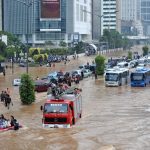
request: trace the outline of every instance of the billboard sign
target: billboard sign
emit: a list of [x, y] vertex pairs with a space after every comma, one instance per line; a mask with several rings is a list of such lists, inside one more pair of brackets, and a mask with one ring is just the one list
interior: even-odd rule
[[80, 40], [80, 36], [78, 32], [77, 33], [73, 33], [73, 42], [74, 44], [78, 44]]
[[47, 19], [52, 18], [52, 19], [55, 18], [60, 18], [60, 0], [41, 0], [41, 18]]

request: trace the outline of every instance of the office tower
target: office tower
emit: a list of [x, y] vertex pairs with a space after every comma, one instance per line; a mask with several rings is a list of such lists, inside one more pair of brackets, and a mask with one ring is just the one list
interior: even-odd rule
[[100, 33], [101, 29], [100, 31], [101, 25], [101, 1], [99, 0], [92, 0], [92, 39], [98, 41], [99, 41], [99, 39], [101, 35], [100, 36], [101, 32]]
[[91, 15], [89, 15], [82, 10], [86, 10], [91, 11], [91, 0], [35, 0], [24, 0], [24, 3], [20, 2], [23, 0], [3, 0], [4, 24], [4, 30], [12, 33], [16, 35], [24, 42], [26, 42], [26, 37], [28, 33], [29, 37], [29, 41], [32, 45], [39, 44], [43, 44], [48, 41], [51, 41], [57, 43], [62, 40], [67, 42], [68, 43], [74, 42], [73, 41], [73, 40], [78, 42], [78, 40], [91, 40]]
[[138, 35], [142, 36], [143, 34], [143, 26], [140, 19], [140, 0], [121, 0], [121, 21], [122, 19], [121, 23], [122, 33], [128, 35]]
[[3, 10], [2, 5], [2, 0], [0, 0], [0, 31], [2, 31], [3, 19], [3, 18], [2, 14], [3, 16], [2, 12], [2, 8]]
[[113, 30], [118, 30], [117, 25], [117, 12], [118, 14], [117, 5], [117, 0], [101, 0], [101, 15], [103, 15], [103, 17], [101, 19], [101, 36], [103, 33], [104, 29]]
[[140, 18], [142, 22], [144, 29], [144, 35], [149, 36], [150, 34], [150, 0], [141, 0], [140, 7]]

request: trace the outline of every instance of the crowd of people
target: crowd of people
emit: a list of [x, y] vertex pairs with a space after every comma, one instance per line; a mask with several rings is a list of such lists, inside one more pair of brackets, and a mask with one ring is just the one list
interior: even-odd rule
[[8, 88], [6, 90], [1, 92], [0, 96], [1, 98], [1, 102], [4, 103], [4, 106], [9, 109], [10, 108], [10, 104], [12, 104], [13, 107], [13, 105], [12, 100], [10, 96], [10, 92]]
[[15, 118], [13, 117], [15, 116], [10, 116], [10, 119], [6, 119], [2, 113], [0, 116], [0, 129], [4, 129], [9, 128], [16, 130], [20, 129], [19, 128], [19, 124]]

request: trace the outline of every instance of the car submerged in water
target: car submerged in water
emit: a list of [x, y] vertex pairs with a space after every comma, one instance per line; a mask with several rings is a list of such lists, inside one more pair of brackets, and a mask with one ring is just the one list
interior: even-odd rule
[[14, 79], [13, 82], [13, 86], [20, 86], [21, 84], [21, 79], [17, 78], [19, 79]]
[[51, 82], [48, 80], [36, 80], [34, 83], [35, 87], [35, 91], [38, 92], [47, 92], [48, 88], [51, 87]]

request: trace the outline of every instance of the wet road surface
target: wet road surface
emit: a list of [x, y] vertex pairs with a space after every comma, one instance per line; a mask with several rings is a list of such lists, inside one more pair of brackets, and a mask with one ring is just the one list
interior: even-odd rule
[[[40, 107], [44, 102], [46, 98], [46, 93], [37, 93], [36, 96], [37, 98], [36, 103], [29, 106], [22, 106], [18, 97], [18, 87], [12, 87], [11, 83], [10, 81], [19, 74], [24, 71], [22, 68], [15, 68], [15, 73], [12, 77], [11, 73], [11, 69], [6, 72], [9, 74], [5, 77], [0, 77], [0, 91], [4, 88], [9, 87], [10, 88], [14, 103], [14, 107], [11, 107], [9, 111], [1, 105], [0, 108], [1, 112], [5, 112], [5, 116], [8, 117], [12, 114], [18, 119], [21, 124], [23, 124], [23, 128], [16, 132], [14, 131], [0, 132], [0, 145], [2, 150], [13, 150], [25, 150], [23, 149], [39, 150], [96, 150], [101, 148], [107, 145], [112, 145], [118, 150], [149, 150], [150, 144], [150, 102], [149, 104], [150, 98], [149, 93], [150, 87], [142, 88], [132, 88], [128, 85], [120, 87], [104, 87], [103, 77], [96, 81], [91, 77], [84, 80], [80, 82], [80, 86], [83, 90], [82, 94], [83, 98], [83, 112], [82, 119], [79, 120], [76, 125], [69, 129], [43, 129], [41, 122], [42, 114], [40, 110]], [[65, 69], [69, 70], [87, 61], [91, 62], [91, 58], [79, 58], [79, 61], [73, 61], [66, 67], [60, 64], [56, 65], [56, 69]], [[34, 78], [39, 74], [39, 78], [40, 77], [50, 72], [49, 68], [43, 67], [42, 70], [39, 68], [30, 68], [30, 72]]]

